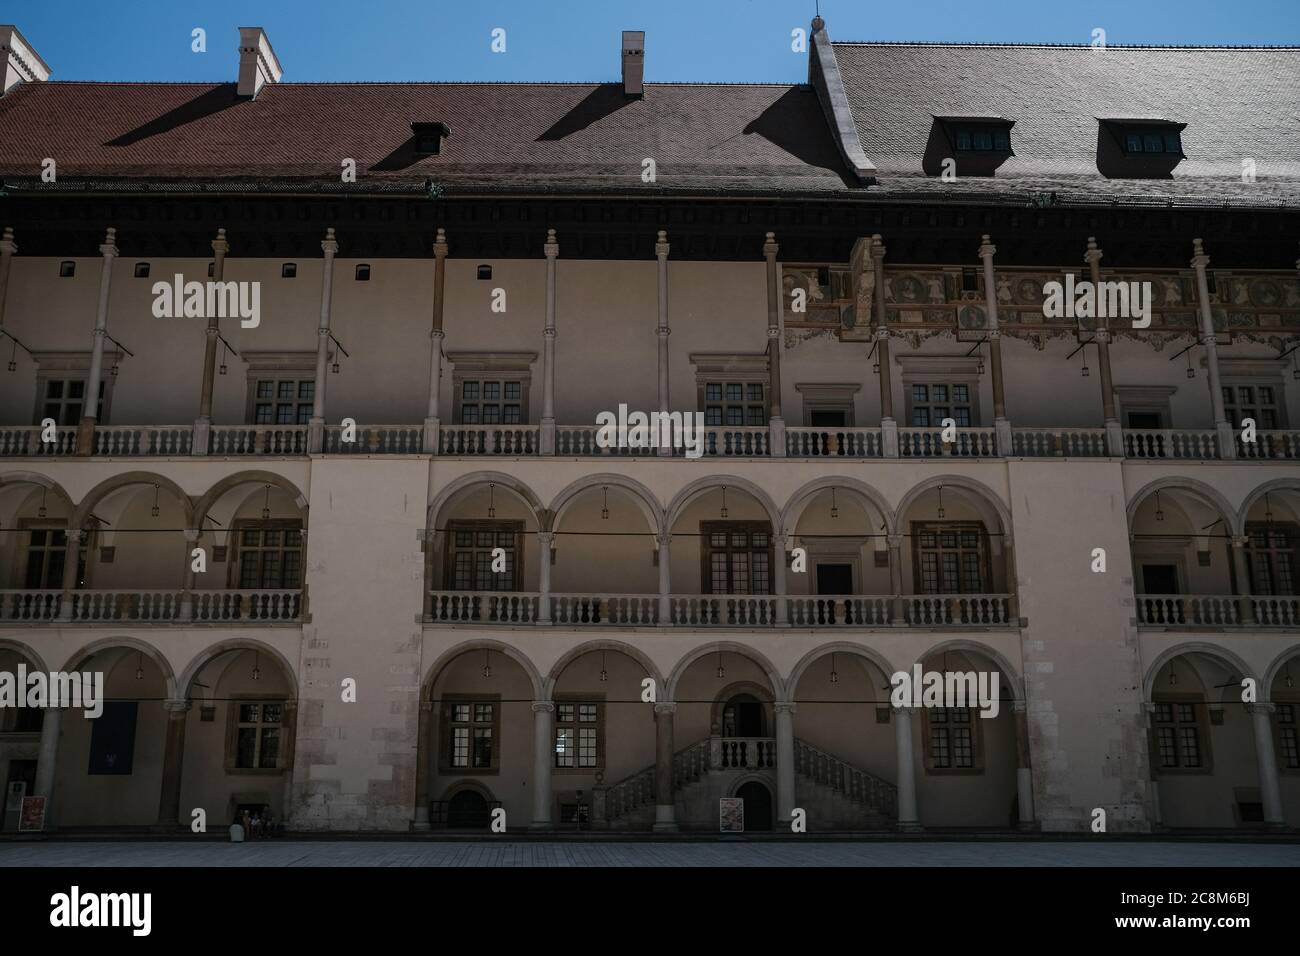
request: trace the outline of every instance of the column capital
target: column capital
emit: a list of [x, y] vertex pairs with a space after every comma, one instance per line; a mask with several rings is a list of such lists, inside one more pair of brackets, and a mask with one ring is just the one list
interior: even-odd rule
[[977, 253], [981, 259], [991, 259], [996, 253], [996, 246], [992, 243], [989, 235], [985, 233], [982, 237], [982, 241]]
[[797, 712], [797, 706], [795, 702], [778, 701], [774, 703], [774, 710], [778, 715], [783, 713], [792, 715]]
[[656, 544], [659, 549], [671, 548], [672, 538], [672, 531], [665, 531], [655, 535]]
[[202, 534], [202, 530], [195, 528], [188, 528], [183, 531], [186, 540], [191, 544], [198, 541]]
[[1231, 546], [1235, 549], [1243, 549], [1249, 546], [1250, 542], [1250, 537], [1246, 535], [1233, 535], [1231, 538]]
[[1094, 331], [1094, 337], [1098, 343], [1109, 343], [1111, 335], [1108, 329], [1104, 328], [1099, 328]]
[[922, 708], [918, 706], [895, 706], [891, 704], [891, 709], [894, 713], [902, 715], [913, 716], [919, 713]]
[[67, 542], [80, 544], [84, 539], [86, 535], [84, 530], [80, 529], [69, 529], [66, 533], [66, 540]]
[[534, 701], [532, 704], [532, 709], [535, 714], [542, 713], [552, 713], [555, 709], [555, 704], [550, 701]]
[[654, 712], [657, 716], [662, 714], [669, 715], [675, 714], [677, 707], [677, 703], [670, 701], [663, 701], [654, 703]]
[[430, 700], [421, 700], [420, 703], [419, 708], [422, 713], [428, 713], [434, 711], [434, 703]]
[[878, 260], [883, 260], [887, 251], [880, 234], [873, 234], [871, 237], [871, 249], [870, 253], [872, 257]]
[[659, 230], [657, 233], [657, 238], [655, 246], [655, 253], [658, 258], [662, 260], [668, 256], [670, 249], [670, 245], [667, 238], [667, 234], [665, 230]]
[[229, 252], [229, 244], [226, 237], [226, 228], [219, 228], [217, 232], [217, 237], [212, 241], [211, 246], [215, 255], [219, 257], [223, 257]]
[[1208, 265], [1210, 261], [1209, 257], [1204, 251], [1203, 244], [1203, 240], [1199, 238], [1193, 238], [1193, 245], [1194, 255], [1190, 262], [1191, 267], [1199, 271], [1205, 269]]
[[339, 245], [335, 237], [335, 229], [328, 226], [325, 238], [321, 243], [321, 247], [326, 257], [331, 259], [338, 251]]
[[1087, 240], [1087, 247], [1084, 258], [1089, 265], [1093, 265], [1099, 263], [1103, 256], [1103, 251], [1098, 247], [1095, 237], [1090, 236]]
[[[14, 233], [12, 227], [5, 227], [3, 234], [3, 238], [0, 238], [0, 255], [7, 256], [11, 256], [17, 252], [17, 245], [14, 239]], [[1300, 261], [1296, 264], [1300, 268]]]
[[549, 259], [555, 259], [559, 254], [559, 246], [556, 235], [556, 229], [550, 228], [547, 232], [546, 242], [544, 244], [544, 254]]
[[191, 709], [192, 703], [189, 699], [171, 699], [163, 702], [163, 707], [170, 717], [184, 716]]
[[1252, 715], [1266, 714], [1273, 714], [1276, 710], [1276, 704], [1269, 702], [1257, 702], [1253, 703], [1249, 703], [1245, 705], [1245, 710]]
[[100, 253], [106, 258], [112, 258], [118, 256], [119, 250], [115, 242], [116, 230], [113, 226], [107, 229], [104, 243], [99, 246]]
[[766, 258], [774, 259], [779, 251], [779, 246], [776, 240], [774, 232], [768, 231], [765, 235], [765, 239], [763, 247], [763, 252]]
[[889, 548], [900, 548], [904, 541], [904, 535], [898, 533], [886, 534], [886, 538]]
[[537, 535], [539, 543], [543, 545], [550, 545], [553, 541], [556, 534], [552, 531], [539, 531]]
[[438, 227], [433, 248], [433, 252], [436, 258], [443, 258], [447, 256], [449, 250], [444, 227]]
[[1023, 700], [1014, 700], [1012, 703], [1012, 709], [1014, 713], [1019, 714], [1027, 713], [1027, 701]]

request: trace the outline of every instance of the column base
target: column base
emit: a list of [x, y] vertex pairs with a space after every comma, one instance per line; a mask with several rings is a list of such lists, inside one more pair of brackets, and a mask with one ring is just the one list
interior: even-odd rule
[[652, 828], [654, 832], [677, 832], [679, 827], [675, 820], [675, 805], [655, 805], [655, 821]]
[[994, 419], [995, 437], [995, 445], [998, 456], [1011, 458], [1014, 454], [1014, 444], [1012, 428], [1010, 420], [1004, 417]]
[[319, 454], [323, 453], [324, 440], [324, 427], [325, 423], [323, 418], [313, 418], [309, 420], [308, 435], [308, 447], [307, 449], [309, 454]]
[[1216, 427], [1216, 435], [1220, 459], [1237, 459], [1237, 435], [1231, 424], [1227, 422], [1217, 422]]
[[1041, 833], [1041, 824], [1037, 821], [1019, 821], [1016, 827], [1016, 831], [1024, 833]]
[[554, 824], [549, 821], [535, 821], [529, 824], [528, 830], [531, 832], [553, 832], [555, 828]]
[[897, 424], [893, 418], [881, 418], [882, 452], [884, 458], [895, 459], [899, 457], [899, 444]]
[[921, 832], [925, 829], [919, 822], [913, 821], [901, 822], [896, 823], [895, 828], [896, 832], [909, 833], [917, 833]]
[[438, 450], [440, 434], [440, 418], [425, 418], [424, 422], [422, 442], [422, 451], [426, 454], [437, 454]]
[[539, 451], [542, 456], [554, 456], [556, 447], [556, 423], [554, 418], [548, 419], [543, 418], [540, 422], [539, 433]]
[[1107, 452], [1110, 457], [1125, 458], [1125, 452], [1122, 425], [1116, 420], [1105, 421], [1104, 427]]
[[786, 443], [786, 425], [784, 419], [778, 416], [770, 419], [769, 424], [769, 456], [774, 457], [786, 457], [787, 452]]
[[191, 456], [207, 456], [209, 451], [211, 423], [210, 419], [199, 418], [194, 422], [192, 431], [191, 450]]

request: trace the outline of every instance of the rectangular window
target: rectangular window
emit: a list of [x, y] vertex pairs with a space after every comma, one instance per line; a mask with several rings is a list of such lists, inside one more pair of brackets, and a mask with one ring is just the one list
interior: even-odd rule
[[485, 771], [497, 769], [497, 761], [500, 709], [499, 699], [494, 698], [449, 699], [443, 703], [444, 743], [442, 761], [443, 769], [465, 771]]
[[1288, 596], [1296, 594], [1296, 568], [1300, 555], [1300, 530], [1292, 523], [1252, 522], [1247, 525], [1247, 562], [1251, 578], [1251, 593], [1262, 596], [1283, 595]]
[[516, 379], [477, 379], [473, 380], [461, 380], [457, 408], [460, 424], [499, 424], [514, 425], [524, 423], [523, 381]]
[[705, 382], [704, 387], [704, 404], [705, 424], [709, 426], [761, 426], [768, 424], [768, 411], [766, 397], [766, 387], [763, 383], [751, 382]]
[[951, 594], [984, 593], [990, 588], [990, 581], [987, 534], [982, 522], [914, 522], [912, 526], [912, 542], [914, 558], [914, 587], [918, 594]]
[[1276, 711], [1276, 720], [1278, 727], [1278, 741], [1280, 762], [1283, 769], [1293, 770], [1300, 769], [1300, 746], [1297, 735], [1297, 705], [1293, 703], [1278, 703]]
[[701, 523], [702, 555], [702, 592], [712, 594], [771, 594], [771, 572], [773, 557], [771, 529], [767, 522], [713, 521]]
[[279, 769], [282, 740], [282, 729], [284, 702], [267, 700], [247, 701], [236, 700], [231, 702], [236, 714], [234, 749], [234, 768], [239, 769], [274, 770]]
[[559, 769], [597, 769], [603, 767], [603, 702], [586, 700], [580, 701], [557, 701], [556, 708], [555, 737], [555, 767]]
[[[84, 377], [44, 378], [40, 417], [53, 419], [59, 426], [74, 426], [79, 424], [84, 412], [86, 397], [87, 382]], [[99, 387], [99, 397], [95, 411], [99, 424], [105, 424], [102, 413], [106, 386], [106, 382], [101, 380]]]
[[293, 519], [256, 522], [240, 522], [232, 530], [232, 537], [236, 543], [237, 551], [235, 565], [239, 590], [262, 589], [290, 590], [302, 588], [302, 559], [303, 543], [301, 522]]
[[959, 152], [975, 151], [984, 152], [1010, 152], [1009, 127], [999, 124], [982, 123], [984, 124], [963, 124], [951, 126], [950, 131], [955, 150]]
[[314, 378], [257, 378], [254, 384], [253, 425], [290, 425], [307, 424], [311, 418], [314, 401]]
[[108, 701], [103, 704], [103, 713], [92, 722], [88, 775], [131, 775], [133, 766], [134, 744], [138, 705], [135, 701]]
[[958, 427], [969, 427], [973, 425], [972, 386], [968, 383], [928, 383], [911, 385], [911, 427], [940, 427], [945, 418], [952, 418]]
[[970, 708], [954, 707], [937, 707], [924, 710], [927, 727], [926, 743], [928, 768], [934, 770], [979, 770], [978, 754], [977, 727]]
[[1281, 389], [1274, 385], [1224, 385], [1222, 389], [1227, 420], [1239, 429], [1244, 418], [1254, 419], [1258, 430], [1275, 430], [1283, 427], [1282, 416]]
[[[448, 547], [444, 578], [448, 590], [464, 591], [518, 591], [522, 585], [522, 536], [525, 524], [517, 521], [485, 520], [481, 521], [449, 521], [447, 531]], [[503, 553], [503, 571], [493, 570], [493, 552], [499, 548]]]
[[1200, 704], [1195, 702], [1156, 701], [1152, 721], [1157, 743], [1158, 758], [1162, 769], [1199, 769], [1205, 766], [1203, 747], [1203, 730], [1198, 709]]

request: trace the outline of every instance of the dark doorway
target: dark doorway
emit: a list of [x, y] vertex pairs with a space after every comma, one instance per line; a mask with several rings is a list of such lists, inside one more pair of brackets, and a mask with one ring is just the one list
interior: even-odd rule
[[1179, 594], [1177, 569], [1175, 565], [1169, 564], [1151, 564], [1142, 566], [1143, 593], [1150, 595], [1170, 595]]
[[1131, 411], [1126, 414], [1127, 427], [1135, 429], [1158, 430], [1164, 427], [1160, 413], [1154, 412]]
[[841, 428], [847, 425], [847, 415], [845, 410], [827, 409], [812, 409], [809, 418], [811, 427], [828, 428]]
[[773, 811], [771, 794], [767, 787], [758, 782], [750, 782], [742, 785], [735, 794], [744, 801], [744, 827], [746, 831], [771, 831], [773, 827]]
[[462, 828], [485, 829], [490, 825], [490, 813], [487, 801], [480, 793], [472, 790], [463, 790], [453, 795], [449, 802], [447, 814], [447, 825], [451, 828]]
[[762, 703], [751, 695], [743, 694], [732, 698], [726, 705], [723, 712], [723, 737], [764, 737], [764, 712]]
[[816, 569], [816, 586], [818, 595], [853, 595], [853, 577], [851, 564], [844, 564], [817, 564]]

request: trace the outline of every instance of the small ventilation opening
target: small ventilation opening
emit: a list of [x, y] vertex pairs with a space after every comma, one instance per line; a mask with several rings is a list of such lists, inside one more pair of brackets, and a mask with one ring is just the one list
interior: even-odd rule
[[134, 278], [148, 278], [150, 274], [150, 264], [147, 262], [137, 262], [134, 267]]
[[440, 155], [442, 140], [451, 136], [450, 128], [444, 123], [440, 122], [411, 122], [414, 153], [421, 155]]
[[358, 264], [355, 269], [355, 281], [369, 281], [371, 276], [371, 266], [368, 264]]
[[65, 278], [74, 277], [76, 265], [74, 261], [68, 260], [60, 262], [59, 276]]
[[281, 273], [282, 278], [296, 278], [296, 263], [283, 263]]
[[477, 279], [483, 281], [492, 280], [492, 267], [489, 265], [479, 265], [477, 268]]

